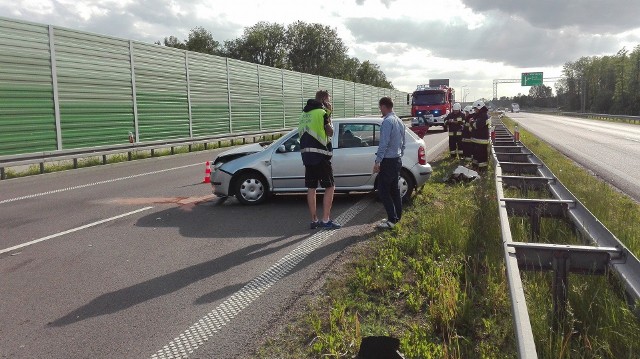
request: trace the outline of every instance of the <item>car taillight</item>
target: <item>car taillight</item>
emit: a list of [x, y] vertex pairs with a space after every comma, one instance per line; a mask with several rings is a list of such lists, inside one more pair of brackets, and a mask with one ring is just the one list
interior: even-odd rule
[[424, 147], [423, 146], [419, 146], [418, 153], [418, 163], [421, 165], [426, 165], [427, 163], [426, 156], [426, 152]]

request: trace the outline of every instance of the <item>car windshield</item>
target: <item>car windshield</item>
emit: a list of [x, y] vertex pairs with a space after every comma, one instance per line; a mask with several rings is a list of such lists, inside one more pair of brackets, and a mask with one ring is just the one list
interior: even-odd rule
[[445, 103], [445, 94], [442, 92], [422, 92], [413, 94], [413, 105], [436, 105]]

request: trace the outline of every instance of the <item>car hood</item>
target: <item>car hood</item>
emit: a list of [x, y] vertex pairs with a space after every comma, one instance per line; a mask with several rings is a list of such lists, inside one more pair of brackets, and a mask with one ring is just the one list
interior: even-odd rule
[[225, 151], [218, 155], [214, 161], [214, 164], [228, 162], [237, 158], [243, 157], [251, 154], [263, 151], [265, 149], [264, 145], [269, 143], [254, 143], [233, 148], [229, 150]]

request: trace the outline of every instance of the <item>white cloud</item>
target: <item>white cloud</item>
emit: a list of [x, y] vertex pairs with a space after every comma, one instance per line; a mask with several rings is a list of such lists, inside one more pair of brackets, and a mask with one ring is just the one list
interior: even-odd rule
[[[0, 14], [14, 18], [67, 27], [107, 35], [149, 42], [160, 40], [169, 35], [184, 39], [194, 26], [202, 26], [211, 32], [218, 41], [233, 39], [241, 34], [244, 28], [260, 21], [277, 22], [285, 25], [295, 21], [318, 22], [335, 28], [348, 47], [350, 55], [376, 63], [398, 89], [411, 92], [418, 83], [424, 83], [430, 78], [451, 78], [452, 85], [459, 90], [464, 84], [470, 88], [468, 98], [492, 97], [492, 80], [496, 78], [519, 78], [521, 71], [544, 71], [546, 77], [560, 75], [562, 63], [575, 60], [581, 56], [615, 52], [624, 46], [630, 49], [640, 43], [640, 29], [637, 15], [640, 11], [640, 3], [636, 0], [620, 0], [613, 2], [590, 0], [522, 0], [458, 0], [437, 2], [420, 0], [326, 0], [317, 4], [293, 0], [0, 0]], [[499, 85], [499, 95], [512, 95], [529, 91], [517, 85]]]

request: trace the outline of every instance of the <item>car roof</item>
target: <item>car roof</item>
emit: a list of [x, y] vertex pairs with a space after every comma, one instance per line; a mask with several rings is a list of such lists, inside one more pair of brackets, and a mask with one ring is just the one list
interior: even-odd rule
[[378, 123], [382, 122], [383, 119], [380, 117], [376, 117], [370, 116], [372, 117], [342, 118], [332, 118], [332, 122], [349, 122], [356, 123], [360, 122], [365, 123]]

